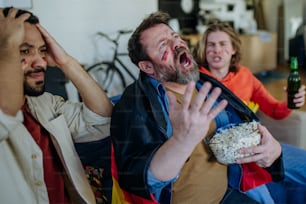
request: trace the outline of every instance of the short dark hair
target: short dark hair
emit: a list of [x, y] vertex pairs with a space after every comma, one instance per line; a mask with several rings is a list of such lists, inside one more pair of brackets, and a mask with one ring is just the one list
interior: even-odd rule
[[138, 62], [144, 60], [148, 60], [150, 59], [146, 52], [145, 48], [141, 45], [140, 39], [142, 32], [156, 25], [160, 24], [164, 24], [168, 25], [168, 22], [170, 18], [170, 14], [160, 11], [158, 11], [151, 14], [142, 21], [141, 23], [135, 30], [131, 36], [128, 43], [128, 48], [129, 56], [132, 62], [137, 66], [138, 66]]
[[[18, 17], [23, 14], [25, 13], [29, 13], [30, 15], [30, 17], [24, 22], [27, 22], [31, 24], [35, 24], [39, 23], [39, 21], [38, 17], [34, 15], [34, 14], [29, 11], [20, 9], [18, 9], [16, 16], [17, 17]], [[7, 16], [9, 12], [9, 10], [13, 8], [14, 7], [7, 7], [3, 9], [3, 12], [4, 16]]]

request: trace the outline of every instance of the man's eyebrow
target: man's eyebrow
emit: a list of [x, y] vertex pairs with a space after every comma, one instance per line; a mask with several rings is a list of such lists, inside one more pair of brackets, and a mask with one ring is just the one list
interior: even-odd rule
[[165, 41], [166, 37], [163, 37], [159, 39], [156, 43], [158, 46], [161, 42]]
[[20, 47], [30, 47], [30, 48], [34, 46], [30, 44], [25, 42], [26, 43], [22, 43]]
[[[34, 46], [30, 44], [25, 42], [26, 43], [21, 44], [20, 48], [21, 47], [33, 48]], [[48, 45], [44, 44], [43, 45], [38, 48], [47, 48], [47, 46]]]
[[173, 35], [178, 35], [180, 34], [174, 31], [170, 33], [172, 34], [170, 35], [175, 36]]

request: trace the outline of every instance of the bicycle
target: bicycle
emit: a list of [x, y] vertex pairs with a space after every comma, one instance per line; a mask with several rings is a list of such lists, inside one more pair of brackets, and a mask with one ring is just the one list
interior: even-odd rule
[[113, 44], [114, 53], [110, 61], [102, 61], [88, 67], [87, 71], [99, 84], [104, 90], [109, 97], [112, 97], [121, 94], [127, 85], [126, 79], [124, 73], [119, 69], [118, 63], [122, 69], [130, 76], [133, 81], [137, 78], [134, 75], [122, 61], [119, 57], [128, 55], [127, 53], [119, 52], [119, 40], [122, 35], [128, 34], [132, 32], [132, 30], [117, 30], [115, 39], [111, 37], [105, 33], [101, 32], [97, 32], [96, 35], [105, 39]]

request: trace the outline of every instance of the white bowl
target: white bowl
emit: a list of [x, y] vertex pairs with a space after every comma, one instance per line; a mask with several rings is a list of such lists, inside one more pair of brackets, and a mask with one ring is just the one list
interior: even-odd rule
[[209, 146], [214, 154], [214, 155], [218, 161], [223, 164], [229, 164], [236, 163], [236, 159], [246, 157], [251, 155], [249, 154], [243, 154], [239, 153], [240, 149], [258, 145], [261, 140], [261, 136], [258, 130], [258, 122], [249, 122], [247, 123], [242, 123], [235, 125], [230, 125], [224, 128], [217, 130], [216, 134], [208, 141]]

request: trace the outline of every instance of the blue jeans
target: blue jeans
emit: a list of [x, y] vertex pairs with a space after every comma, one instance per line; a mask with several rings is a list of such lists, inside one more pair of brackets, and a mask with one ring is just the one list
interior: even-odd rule
[[[261, 185], [257, 187], [247, 191], [245, 193], [247, 196], [262, 204], [274, 204], [274, 200], [268, 189], [266, 185]], [[235, 189], [239, 190], [241, 181], [242, 171], [241, 166], [237, 164], [232, 164], [228, 166], [228, 182], [229, 186]]]
[[261, 185], [254, 188], [245, 192], [247, 196], [248, 196], [253, 199], [262, 204], [271, 204], [275, 203], [273, 198], [267, 186], [265, 185]]
[[285, 144], [281, 144], [282, 148], [282, 154], [285, 173], [285, 179], [281, 182], [274, 182], [267, 184], [267, 186], [276, 204], [277, 203], [287, 203], [302, 204], [306, 203], [306, 151], [291, 145]]
[[[292, 146], [293, 145], [282, 144], [282, 156], [284, 167], [285, 173], [285, 177], [283, 181], [279, 182], [272, 182], [268, 184], [259, 186], [246, 192], [248, 196], [261, 203], [268, 204], [272, 203], [281, 204], [291, 203], [298, 204], [302, 204], [306, 203], [306, 151], [302, 149]], [[239, 187], [240, 183], [241, 175], [241, 168], [237, 165], [229, 165], [229, 184], [235, 188]]]
[[285, 171], [285, 182], [288, 182], [301, 185], [306, 188], [306, 151], [304, 150], [291, 145], [285, 144], [281, 144], [282, 148], [283, 160]]

